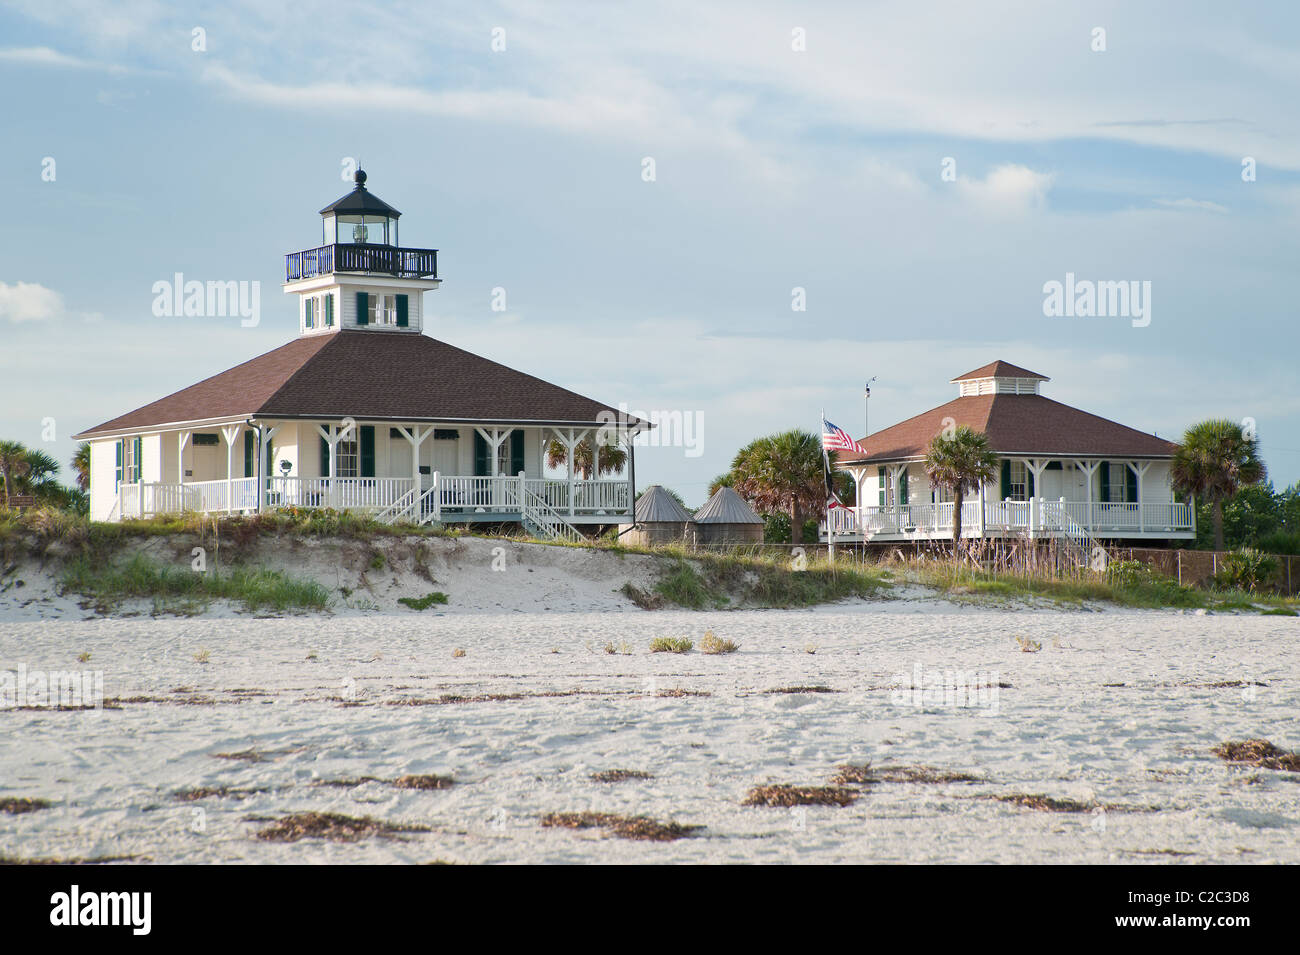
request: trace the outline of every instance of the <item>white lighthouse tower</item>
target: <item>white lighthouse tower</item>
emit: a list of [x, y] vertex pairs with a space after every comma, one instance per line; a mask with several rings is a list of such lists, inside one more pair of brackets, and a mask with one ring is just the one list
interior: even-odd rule
[[354, 176], [355, 189], [322, 210], [322, 245], [286, 255], [285, 292], [299, 295], [299, 323], [301, 336], [328, 335], [343, 329], [363, 329], [381, 333], [420, 333], [422, 326], [422, 292], [438, 288], [437, 249], [401, 248], [398, 237], [399, 211], [367, 190], [365, 171], [358, 169]]

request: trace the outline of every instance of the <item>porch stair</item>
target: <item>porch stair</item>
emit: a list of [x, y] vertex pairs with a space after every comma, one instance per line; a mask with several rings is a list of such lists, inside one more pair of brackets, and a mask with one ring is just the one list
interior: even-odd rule
[[1066, 556], [1077, 566], [1085, 567], [1090, 565], [1096, 542], [1089, 530], [1078, 523], [1062, 509], [1062, 521], [1061, 528]]
[[397, 523], [408, 517], [418, 498], [416, 489], [412, 488], [387, 507], [375, 514], [375, 520], [382, 523], [389, 524]]
[[545, 539], [558, 539], [576, 543], [584, 538], [581, 533], [534, 491], [525, 487], [521, 503], [521, 516], [524, 527], [535, 536]]

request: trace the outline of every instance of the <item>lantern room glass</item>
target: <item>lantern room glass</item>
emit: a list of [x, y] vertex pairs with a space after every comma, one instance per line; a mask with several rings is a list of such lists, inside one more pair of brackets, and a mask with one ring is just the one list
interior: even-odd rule
[[373, 244], [398, 246], [398, 219], [393, 216], [355, 214], [330, 215], [323, 216], [323, 245], [344, 244]]

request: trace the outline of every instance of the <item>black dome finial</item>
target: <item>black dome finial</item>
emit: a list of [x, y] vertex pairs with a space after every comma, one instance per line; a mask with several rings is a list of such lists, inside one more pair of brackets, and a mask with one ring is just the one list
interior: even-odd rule
[[354, 174], [354, 180], [358, 188], [364, 189], [367, 178], [367, 175], [363, 169], [358, 168]]

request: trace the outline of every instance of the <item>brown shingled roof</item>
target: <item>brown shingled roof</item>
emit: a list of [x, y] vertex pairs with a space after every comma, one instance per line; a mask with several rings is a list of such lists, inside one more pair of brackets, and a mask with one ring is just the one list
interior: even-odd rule
[[947, 427], [948, 420], [986, 434], [991, 448], [1000, 455], [1077, 456], [1105, 456], [1147, 458], [1171, 457], [1177, 444], [1038, 395], [1003, 395], [963, 396], [867, 437], [860, 442], [867, 450], [867, 457], [853, 457], [840, 452], [839, 462], [884, 462], [923, 457], [930, 441]]
[[344, 330], [331, 334], [303, 337], [181, 391], [77, 435], [84, 438], [117, 431], [143, 429], [187, 421], [239, 416], [282, 418], [353, 418], [380, 420], [531, 422], [550, 424], [602, 425], [611, 413], [628, 425], [640, 424], [639, 419], [535, 377], [420, 334], [378, 331]]
[[965, 380], [981, 378], [997, 377], [1018, 378], [1031, 378], [1045, 381], [1050, 380], [1048, 377], [1002, 360], [998, 360], [952, 379], [953, 383]]

